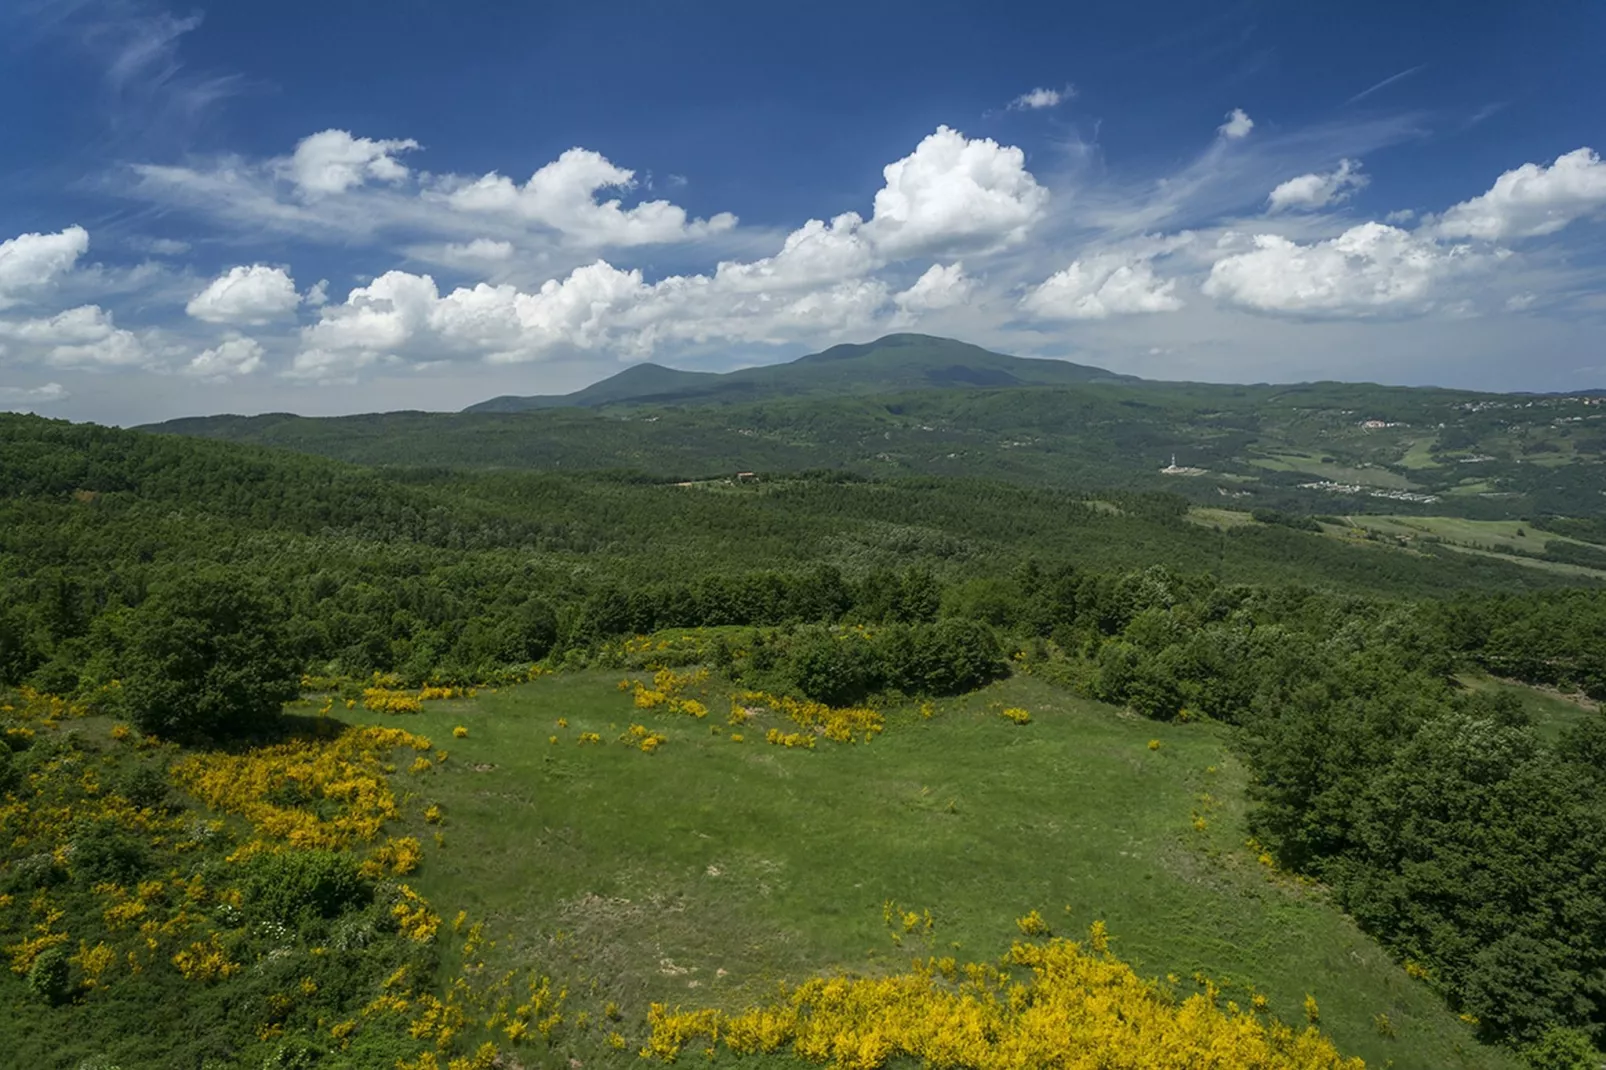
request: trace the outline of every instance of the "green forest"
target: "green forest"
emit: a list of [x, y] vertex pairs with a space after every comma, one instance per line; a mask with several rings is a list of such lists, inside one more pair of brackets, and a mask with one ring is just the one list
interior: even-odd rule
[[[1422, 993], [1420, 1038], [1381, 1010], [1319, 1013], [1314, 995], [1273, 1009], [1332, 1034], [1341, 1049], [1443, 1044], [1464, 1066], [1597, 1067], [1606, 1035], [1606, 530], [1596, 509], [1600, 442], [1556, 416], [1560, 398], [1514, 411], [1449, 393], [1338, 387], [1240, 388], [1093, 383], [757, 402], [339, 418], [221, 418], [137, 431], [0, 415], [0, 792], [0, 935], [12, 965], [0, 973], [1, 1042], [27, 1065], [192, 1067], [620, 1065], [708, 1041], [709, 1056], [860, 1064], [798, 1041], [737, 1045], [739, 1004], [677, 1017], [655, 996], [671, 968], [642, 961], [611, 967], [658, 977], [616, 1002], [597, 983], [606, 961], [496, 930], [496, 918], [468, 919], [440, 896], [481, 894], [448, 881], [454, 810], [429, 803], [425, 777], [473, 777], [446, 755], [482, 738], [474, 711], [513, 701], [520, 741], [479, 764], [513, 763], [519, 747], [586, 750], [541, 688], [595, 688], [574, 709], [622, 710], [621, 742], [655, 767], [683, 760], [683, 724], [746, 747], [744, 721], [772, 717], [776, 760], [831, 763], [835, 744], [875, 753], [994, 702], [1020, 733], [1053, 727], [1034, 701], [1154, 732], [1151, 753], [1213, 739], [1242, 771], [1240, 841], [1203, 848], [1219, 798], [1176, 816], [1175, 843], [1206, 886], [1239, 859], [1268, 890], [1349, 920], [1379, 953], [1375, 982]], [[1039, 781], [1032, 806], [1049, 822], [1080, 805], [1076, 785]], [[999, 985], [1047, 966], [1051, 945], [1016, 952]], [[774, 979], [793, 984], [848, 964], [828, 954]], [[887, 907], [895, 944], [931, 929]], [[932, 1061], [931, 1047], [895, 1039], [887, 1055]], [[795, 996], [790, 1015], [831, 1022], [826, 1006]], [[1256, 1066], [1336, 1065], [1285, 1053]], [[1263, 1006], [1240, 994], [1222, 1021]], [[1171, 458], [1204, 476], [1161, 475]], [[1410, 426], [1358, 430], [1359, 417]]]

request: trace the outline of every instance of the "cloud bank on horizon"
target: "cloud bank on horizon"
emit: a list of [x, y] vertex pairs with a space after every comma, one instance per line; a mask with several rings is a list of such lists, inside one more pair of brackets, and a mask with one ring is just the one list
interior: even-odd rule
[[[760, 191], [718, 204], [719, 176], [653, 178], [658, 162], [608, 128], [597, 131], [615, 151], [575, 143], [525, 168], [528, 153], [498, 140], [437, 150], [402, 110], [346, 127], [316, 122], [276, 148], [185, 145], [158, 156], [159, 137], [100, 141], [66, 198], [39, 191], [25, 215], [50, 222], [0, 240], [0, 406], [126, 422], [198, 411], [357, 411], [382, 407], [453, 407], [494, 393], [569, 390], [640, 359], [714, 369], [784, 359], [840, 341], [907, 329], [956, 336], [1008, 351], [1075, 359], [1148, 376], [1209, 379], [1361, 378], [1532, 390], [1601, 385], [1606, 180], [1599, 128], [1556, 131], [1542, 156], [1494, 139], [1465, 152], [1489, 116], [1375, 107], [1389, 83], [1424, 84], [1431, 69], [1393, 77], [1317, 114], [1285, 115], [1253, 101], [1252, 79], [1213, 91], [1220, 105], [1176, 127], [1166, 153], [1119, 154], [1119, 111], [1085, 114], [1088, 78], [1018, 86], [886, 149], [875, 183], [849, 204], [829, 157], [814, 165], [819, 215], [777, 219]], [[109, 116], [137, 115], [163, 130], [227, 111], [238, 90], [234, 76], [193, 76], [188, 42], [207, 22], [124, 0], [44, 23], [35, 47], [65, 64], [74, 44], [103, 41], [106, 18], [144, 30], [99, 63]], [[1413, 168], [1439, 154], [1448, 179], [1424, 187]], [[742, 156], [730, 154], [724, 189], [742, 185]], [[1470, 183], [1465, 156], [1501, 161]], [[1423, 201], [1422, 194], [1459, 187], [1464, 195]]]

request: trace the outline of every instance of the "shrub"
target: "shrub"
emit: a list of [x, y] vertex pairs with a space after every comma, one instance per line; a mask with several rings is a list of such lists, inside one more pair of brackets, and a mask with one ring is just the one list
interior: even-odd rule
[[74, 836], [70, 865], [75, 875], [85, 884], [108, 882], [127, 885], [135, 883], [149, 868], [151, 863], [146, 842], [111, 823], [85, 821], [80, 824]]
[[290, 851], [262, 856], [252, 861], [244, 886], [247, 909], [262, 919], [294, 926], [313, 918], [335, 918], [351, 909], [367, 905], [373, 898], [373, 887], [361, 876], [356, 861], [346, 854], [330, 851]]
[[799, 632], [793, 642], [790, 659], [791, 682], [806, 697], [833, 705], [847, 705], [860, 700], [880, 682], [868, 645], [854, 639], [841, 639], [824, 630], [809, 629]]
[[79, 668], [69, 651], [63, 650], [55, 657], [36, 668], [27, 679], [35, 690], [48, 694], [67, 695], [78, 688], [80, 680]]
[[924, 691], [934, 694], [956, 694], [977, 688], [997, 677], [1002, 671], [1002, 662], [996, 638], [990, 628], [980, 622], [960, 619], [947, 619], [927, 629], [919, 629], [915, 636], [918, 655], [922, 660]]
[[149, 765], [140, 765], [128, 771], [116, 785], [118, 792], [139, 808], [164, 809], [169, 800], [169, 788], [165, 771]]
[[304, 1036], [293, 1036], [282, 1041], [263, 1063], [263, 1070], [312, 1070], [328, 1053], [328, 1049]]
[[38, 955], [28, 973], [27, 982], [30, 991], [38, 998], [50, 1005], [57, 1005], [65, 1001], [70, 993], [68, 951], [63, 947], [57, 946], [46, 949]]
[[1598, 1070], [1604, 1060], [1602, 1054], [1596, 1050], [1586, 1034], [1579, 1030], [1553, 1026], [1545, 1031], [1538, 1040], [1522, 1048], [1520, 1054], [1533, 1070]]
[[65, 876], [64, 870], [57, 865], [51, 852], [40, 852], [11, 862], [0, 875], [0, 894], [10, 894], [27, 893], [61, 883]]

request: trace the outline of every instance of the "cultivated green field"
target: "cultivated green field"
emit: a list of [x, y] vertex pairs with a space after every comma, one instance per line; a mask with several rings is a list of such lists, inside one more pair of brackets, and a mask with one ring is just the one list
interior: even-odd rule
[[[487, 957], [492, 966], [538, 963], [568, 981], [575, 1010], [621, 1004], [622, 1023], [571, 1036], [572, 1056], [587, 1065], [630, 1065], [649, 1002], [737, 1007], [766, 996], [776, 983], [830, 970], [889, 971], [903, 967], [911, 950], [995, 961], [1015, 934], [1013, 919], [1036, 907], [1066, 935], [1104, 918], [1119, 953], [1146, 975], [1178, 974], [1185, 991], [1195, 970], [1229, 984], [1228, 998], [1261, 990], [1284, 1020], [1302, 1021], [1301, 1002], [1312, 993], [1339, 1048], [1379, 1067], [1514, 1067], [1498, 1049], [1481, 1046], [1424, 983], [1411, 979], [1315, 890], [1266, 870], [1245, 846], [1244, 775], [1220, 726], [1149, 723], [1020, 675], [961, 699], [939, 702], [929, 720], [914, 709], [891, 710], [885, 734], [868, 743], [790, 750], [764, 743], [762, 718], [731, 739], [726, 691], [709, 691], [707, 719], [637, 709], [615, 683], [624, 674], [589, 671], [551, 677], [463, 702], [429, 704], [407, 726], [445, 741], [459, 723], [470, 733], [449, 743], [452, 759], [417, 783], [418, 803], [438, 802], [444, 809], [443, 844], [429, 849], [414, 883], [440, 910], [487, 919], [498, 945]], [[932, 943], [895, 946], [881, 917], [887, 899], [936, 917]], [[669, 740], [651, 755], [617, 740], [634, 722], [662, 732]], [[1004, 705], [1028, 708], [1032, 722], [1019, 727], [998, 715]], [[609, 1051], [602, 1037], [616, 1027], [631, 1041], [629, 1052]], [[1386, 1013], [1397, 1035], [1386, 1039], [1373, 1022]], [[597, 732], [602, 743], [581, 745], [580, 732]]]

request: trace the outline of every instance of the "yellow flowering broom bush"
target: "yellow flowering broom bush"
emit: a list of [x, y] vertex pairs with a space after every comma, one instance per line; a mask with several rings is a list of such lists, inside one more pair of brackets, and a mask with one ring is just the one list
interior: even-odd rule
[[874, 979], [840, 975], [814, 979], [784, 991], [777, 1001], [733, 1016], [711, 1009], [680, 1011], [655, 1003], [649, 1012], [650, 1037], [642, 1055], [672, 1062], [689, 1044], [721, 1044], [736, 1055], [790, 1051], [802, 1059], [847, 1070], [874, 1070], [900, 1058], [955, 1070], [1360, 1070], [1361, 1060], [1344, 1058], [1314, 1026], [1296, 1030], [1274, 1019], [1222, 1005], [1213, 989], [1180, 998], [1156, 982], [1144, 980], [1108, 951], [1061, 938], [1013, 944], [1001, 967], [972, 963], [958, 968], [934, 959], [916, 960], [909, 972]]
[[[217, 752], [190, 755], [173, 764], [169, 773], [176, 784], [215, 810], [247, 819], [262, 840], [305, 849], [339, 849], [374, 841], [385, 823], [401, 816], [399, 806], [383, 769], [390, 751], [404, 747], [427, 753], [433, 745], [427, 738], [393, 728], [364, 726], [348, 728], [333, 739], [302, 739], [237, 754]], [[327, 818], [303, 803], [315, 802], [333, 811]]]
[[766, 709], [784, 717], [806, 731], [817, 732], [833, 742], [846, 743], [862, 737], [866, 741], [885, 730], [885, 720], [879, 712], [867, 707], [832, 707], [824, 703], [757, 691], [742, 691], [733, 700], [733, 707], [742, 709], [746, 718]]

